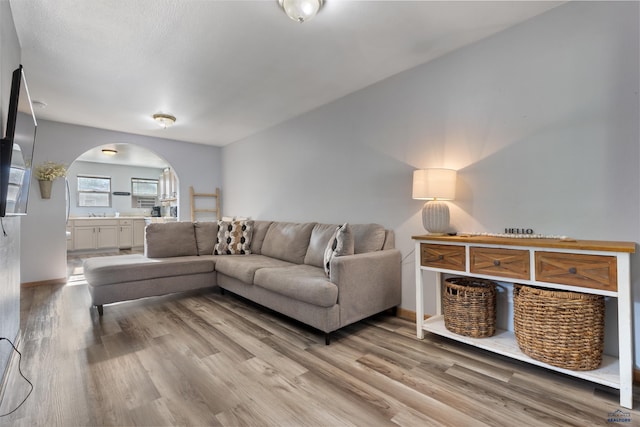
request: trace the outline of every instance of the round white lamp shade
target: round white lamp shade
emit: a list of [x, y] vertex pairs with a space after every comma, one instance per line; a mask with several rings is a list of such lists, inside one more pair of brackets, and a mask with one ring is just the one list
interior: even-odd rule
[[453, 200], [455, 196], [456, 179], [457, 171], [449, 169], [434, 168], [430, 169], [415, 170], [413, 176], [413, 191], [412, 195], [413, 199], [423, 200], [427, 200], [422, 210], [423, 222], [424, 228], [431, 234], [442, 234], [447, 232], [449, 228], [450, 216], [448, 205], [441, 200]]

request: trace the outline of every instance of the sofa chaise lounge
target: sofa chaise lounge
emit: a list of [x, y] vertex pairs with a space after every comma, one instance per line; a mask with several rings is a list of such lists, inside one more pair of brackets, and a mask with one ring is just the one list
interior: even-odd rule
[[[323, 331], [328, 345], [330, 333], [352, 323], [399, 305], [401, 296], [401, 254], [394, 246], [394, 233], [377, 224], [358, 224], [348, 225], [346, 255], [335, 253], [340, 227], [331, 224], [258, 221], [238, 222], [183, 222], [148, 225], [145, 230], [145, 254], [89, 258], [84, 263], [84, 271], [92, 301], [101, 316], [105, 304], [207, 287], [217, 287], [231, 292]], [[227, 231], [242, 224], [247, 227], [236, 233]]]

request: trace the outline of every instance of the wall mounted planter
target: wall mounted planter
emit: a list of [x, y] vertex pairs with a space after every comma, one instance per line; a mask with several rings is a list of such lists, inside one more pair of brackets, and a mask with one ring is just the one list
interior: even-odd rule
[[39, 180], [39, 185], [41, 197], [43, 199], [49, 199], [51, 198], [51, 194], [53, 181], [43, 180]]

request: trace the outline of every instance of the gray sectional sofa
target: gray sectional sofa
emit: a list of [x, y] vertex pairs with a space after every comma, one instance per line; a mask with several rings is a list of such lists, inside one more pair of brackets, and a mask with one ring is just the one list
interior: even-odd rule
[[324, 260], [329, 242], [335, 239], [337, 226], [328, 224], [261, 221], [250, 221], [250, 232], [244, 254], [227, 255], [219, 249], [223, 235], [217, 222], [183, 222], [147, 225], [145, 232], [145, 254], [90, 258], [84, 261], [84, 272], [93, 304], [102, 316], [104, 304], [170, 293], [215, 286], [241, 296], [325, 332], [327, 345], [331, 332], [372, 315], [399, 305], [401, 296], [401, 254], [394, 246], [394, 233], [377, 224], [349, 224], [353, 254], [330, 257], [325, 271]]

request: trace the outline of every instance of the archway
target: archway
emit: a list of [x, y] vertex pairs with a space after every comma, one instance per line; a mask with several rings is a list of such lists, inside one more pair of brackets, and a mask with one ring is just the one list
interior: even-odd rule
[[[130, 143], [112, 143], [92, 148], [81, 155], [70, 164], [67, 176], [69, 188], [67, 196], [68, 217], [101, 216], [107, 217], [116, 216], [158, 217], [173, 218], [177, 217], [177, 208], [180, 195], [178, 189], [178, 179], [169, 162], [149, 149]], [[95, 186], [92, 191], [103, 191], [104, 194], [83, 192], [82, 185]], [[96, 179], [84, 179], [88, 177]]]
[[83, 252], [88, 250], [115, 251], [126, 249], [142, 249], [144, 245], [144, 227], [151, 222], [163, 222], [176, 221], [179, 196], [177, 178], [168, 162], [147, 148], [128, 143], [112, 143], [92, 148], [76, 158], [69, 166], [66, 179], [67, 252]]

